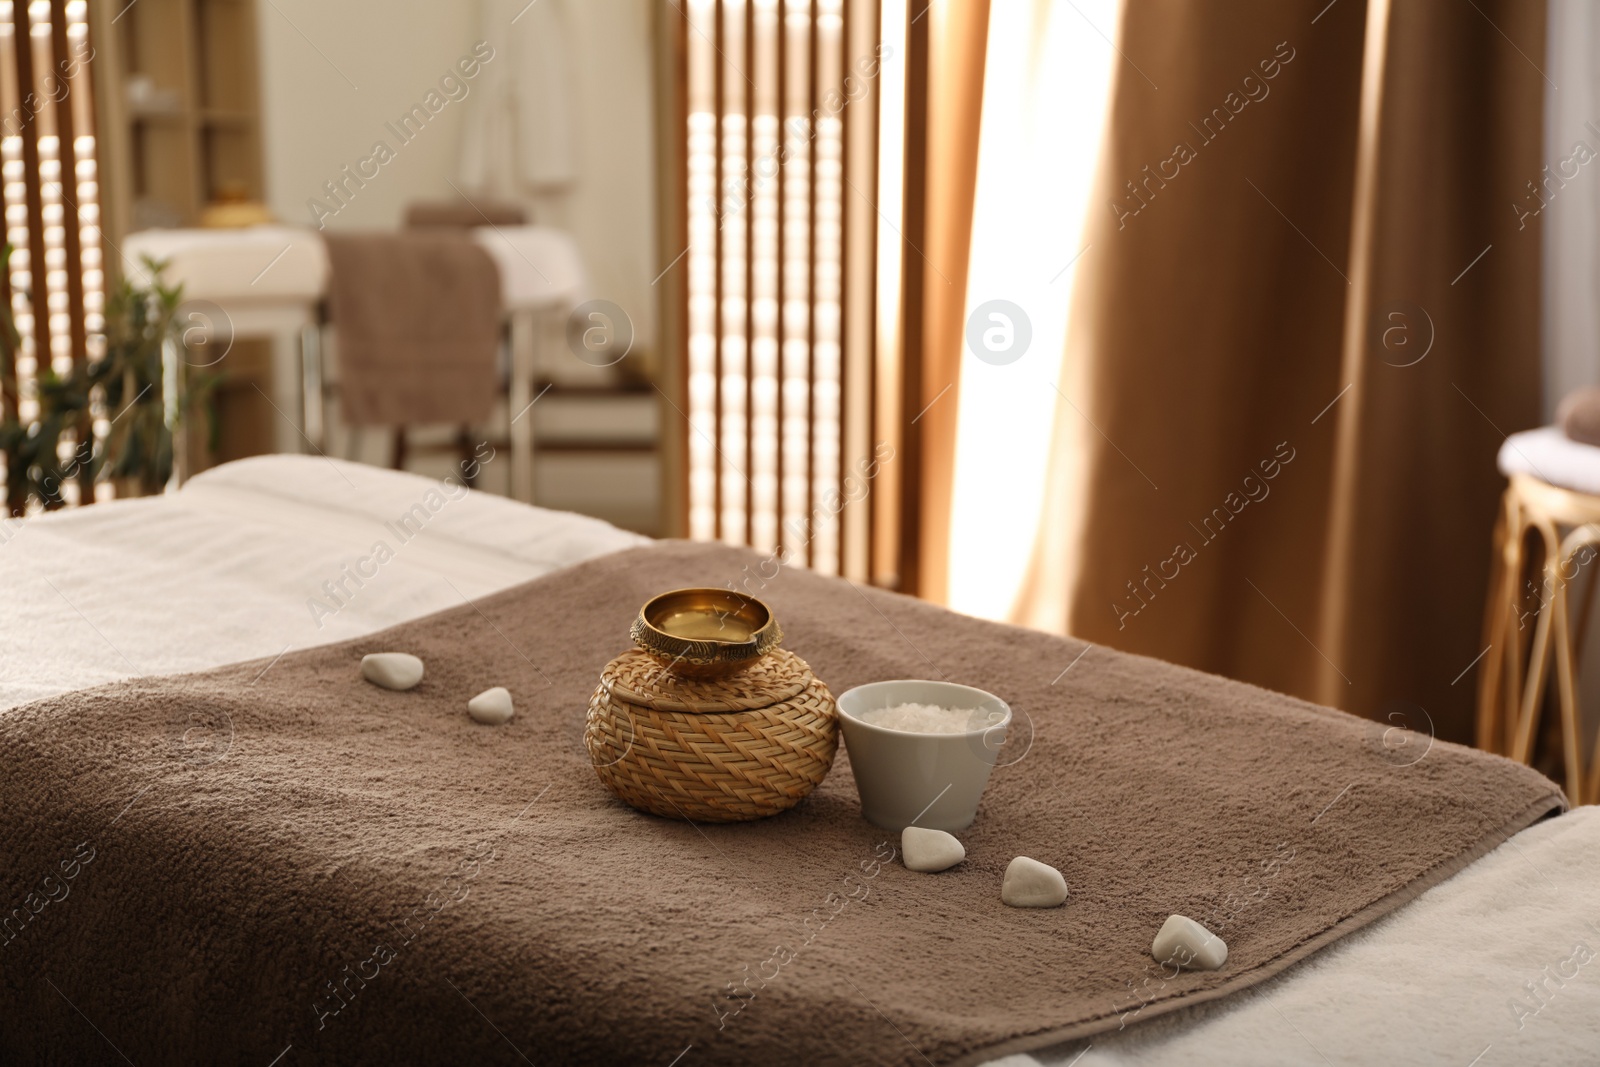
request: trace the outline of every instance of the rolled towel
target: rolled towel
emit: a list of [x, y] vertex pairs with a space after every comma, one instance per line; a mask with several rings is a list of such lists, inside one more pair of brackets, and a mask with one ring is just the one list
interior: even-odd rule
[[451, 201], [413, 201], [406, 206], [405, 223], [407, 228], [443, 227], [453, 229], [468, 229], [483, 226], [503, 227], [525, 225], [527, 220], [525, 209], [518, 205], [501, 202], [492, 202], [479, 199], [472, 202], [463, 198]]
[[1567, 394], [1557, 408], [1556, 422], [1569, 439], [1589, 445], [1600, 446], [1600, 387], [1584, 387]]

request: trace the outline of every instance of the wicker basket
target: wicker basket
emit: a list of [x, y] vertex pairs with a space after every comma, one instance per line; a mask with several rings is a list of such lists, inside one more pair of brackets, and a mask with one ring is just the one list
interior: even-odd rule
[[772, 815], [794, 806], [821, 782], [832, 765], [837, 746], [837, 709], [831, 693], [800, 658], [781, 648], [766, 653], [738, 672], [715, 678], [683, 677], [641, 649], [627, 651], [607, 665], [588, 708], [584, 741], [601, 782], [620, 799], [634, 807], [663, 817], [709, 822], [748, 821]]

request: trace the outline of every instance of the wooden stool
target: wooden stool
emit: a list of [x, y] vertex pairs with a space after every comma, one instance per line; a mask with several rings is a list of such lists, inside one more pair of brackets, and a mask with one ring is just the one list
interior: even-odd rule
[[[1600, 553], [1600, 496], [1555, 486], [1528, 473], [1510, 473], [1495, 531], [1495, 546], [1485, 621], [1486, 661], [1479, 682], [1478, 747], [1530, 764], [1543, 708], [1550, 661], [1554, 654], [1565, 791], [1574, 804], [1600, 802], [1600, 737], [1589, 760], [1583, 752], [1577, 669], [1600, 566], [1588, 566]], [[1543, 562], [1535, 575], [1528, 574], [1532, 556], [1528, 544], [1536, 532], [1541, 542]], [[1574, 626], [1567, 590], [1576, 578], [1583, 582]], [[1538, 579], [1533, 610], [1527, 610], [1524, 589]]]

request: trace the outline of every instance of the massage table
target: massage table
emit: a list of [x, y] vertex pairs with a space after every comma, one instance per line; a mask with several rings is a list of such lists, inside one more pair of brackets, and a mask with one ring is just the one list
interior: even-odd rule
[[[277, 424], [277, 451], [298, 451], [306, 441], [319, 451], [328, 451], [328, 420], [324, 403], [329, 367], [319, 310], [330, 280], [328, 254], [318, 230], [273, 224], [237, 229], [153, 229], [128, 234], [120, 249], [125, 276], [141, 285], [151, 282], [146, 259], [165, 264], [164, 284], [183, 287], [182, 327], [189, 342], [209, 344], [208, 355], [238, 339], [261, 338], [275, 342], [298, 335], [300, 343], [299, 367], [293, 372], [276, 352], [272, 403], [299, 425]], [[466, 231], [493, 259], [500, 275], [502, 308], [508, 331], [508, 412], [523, 412], [532, 401], [542, 317], [567, 312], [583, 298], [587, 283], [581, 257], [570, 235], [550, 227], [485, 225]], [[510, 420], [509, 482], [513, 499], [532, 502], [532, 420]]]
[[[504, 588], [615, 552], [651, 546], [648, 540], [587, 517], [542, 510], [478, 492], [458, 491], [370, 578], [358, 586], [340, 577], [368, 552], [375, 536], [438, 483], [413, 475], [315, 457], [268, 455], [205, 471], [173, 494], [66, 511], [0, 524], [0, 581], [9, 609], [0, 621], [0, 715], [31, 701], [130, 677], [195, 671], [348, 639], [480, 599]], [[1589, 964], [1574, 946], [1600, 949], [1600, 815], [1581, 809], [1535, 824], [1399, 909], [1246, 991], [1041, 1052], [996, 1058], [1004, 1067], [1191, 1064], [1371, 1063], [1469, 1065], [1594, 1063], [1600, 1044], [1600, 962]]]

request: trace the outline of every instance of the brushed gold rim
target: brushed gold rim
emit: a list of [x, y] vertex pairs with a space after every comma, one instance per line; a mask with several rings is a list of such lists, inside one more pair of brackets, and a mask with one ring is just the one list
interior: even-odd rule
[[[783, 634], [770, 607], [757, 598], [731, 590], [708, 587], [688, 587], [658, 594], [642, 606], [629, 631], [633, 641], [642, 649], [680, 673], [721, 673], [745, 667], [779, 646]], [[673, 632], [671, 620], [692, 622], [688, 630], [725, 629], [740, 635], [736, 638], [724, 638], [702, 632], [692, 633]]]

